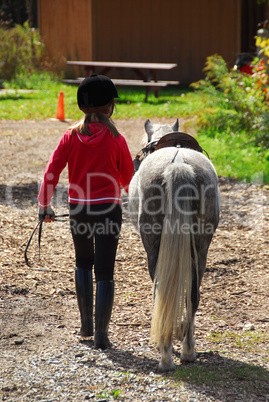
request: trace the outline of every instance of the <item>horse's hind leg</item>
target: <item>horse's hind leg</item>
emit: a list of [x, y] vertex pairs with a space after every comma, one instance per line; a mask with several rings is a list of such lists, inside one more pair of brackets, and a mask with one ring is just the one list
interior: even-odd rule
[[198, 278], [195, 267], [195, 263], [193, 259], [193, 263], [192, 272], [193, 272], [192, 279], [191, 304], [192, 302], [192, 314], [191, 319], [187, 326], [184, 336], [183, 343], [183, 349], [181, 355], [181, 361], [195, 361], [196, 357], [194, 350], [195, 341], [194, 336], [194, 323], [195, 315], [199, 305], [200, 299], [200, 291], [199, 291], [203, 275], [205, 271], [206, 267], [207, 256], [207, 252], [212, 236], [203, 239], [198, 248], [196, 244], [197, 249], [199, 249], [198, 256]]
[[180, 358], [182, 362], [187, 361], [192, 362], [196, 360], [196, 354], [194, 351], [195, 342], [194, 335], [194, 316], [192, 320], [189, 324], [183, 341], [183, 349]]
[[154, 236], [156, 237], [145, 235], [142, 231], [140, 232], [143, 244], [147, 254], [148, 264], [148, 268], [149, 272], [152, 282], [154, 282], [155, 276], [156, 267], [157, 263], [160, 245], [161, 236]]
[[187, 326], [183, 341], [183, 349], [181, 355], [181, 361], [187, 361], [192, 362], [196, 360], [196, 354], [194, 351], [195, 342], [194, 335], [194, 322], [195, 314], [198, 308], [200, 296], [199, 289], [199, 287], [197, 287], [197, 278], [196, 273], [193, 275], [192, 286], [191, 300], [192, 306], [192, 314], [191, 319]]
[[172, 332], [165, 341], [162, 337], [159, 347], [161, 355], [161, 359], [158, 367], [159, 371], [166, 371], [173, 370], [174, 368], [174, 364], [172, 360]]

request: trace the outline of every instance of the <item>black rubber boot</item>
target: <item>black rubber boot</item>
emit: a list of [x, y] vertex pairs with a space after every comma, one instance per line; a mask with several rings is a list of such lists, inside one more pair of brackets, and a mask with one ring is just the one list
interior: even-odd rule
[[107, 280], [97, 282], [96, 296], [95, 313], [95, 328], [94, 345], [96, 349], [105, 349], [111, 346], [107, 333], [112, 311], [114, 295], [114, 280], [109, 281]]
[[76, 268], [75, 273], [75, 281], [77, 298], [81, 319], [81, 326], [80, 335], [86, 337], [93, 335], [93, 289], [92, 274], [92, 270], [88, 270], [80, 268]]

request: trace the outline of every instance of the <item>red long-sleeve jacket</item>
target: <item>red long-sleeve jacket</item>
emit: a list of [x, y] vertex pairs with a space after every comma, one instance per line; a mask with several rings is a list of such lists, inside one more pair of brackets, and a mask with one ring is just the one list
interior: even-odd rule
[[73, 135], [70, 134], [70, 129], [65, 132], [58, 145], [52, 154], [46, 168], [43, 181], [40, 190], [38, 198], [39, 206], [43, 208], [49, 207], [53, 193], [58, 182], [60, 174], [68, 163], [69, 189], [69, 202], [76, 204], [120, 203], [121, 203], [121, 196], [120, 185], [122, 185], [128, 193], [128, 187], [131, 180], [134, 168], [132, 158], [125, 139], [121, 134], [119, 137], [114, 137], [105, 125], [101, 123], [90, 123], [89, 128], [92, 136], [82, 135], [77, 132]]

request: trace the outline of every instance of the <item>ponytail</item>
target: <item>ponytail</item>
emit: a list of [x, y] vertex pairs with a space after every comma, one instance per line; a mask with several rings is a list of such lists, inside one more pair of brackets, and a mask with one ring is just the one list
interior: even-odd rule
[[77, 132], [82, 135], [86, 135], [91, 136], [92, 134], [89, 129], [88, 125], [92, 122], [101, 123], [105, 125], [115, 138], [120, 136], [120, 135], [114, 123], [110, 117], [112, 115], [114, 107], [114, 98], [111, 102], [103, 107], [90, 108], [82, 109], [86, 115], [77, 122], [72, 125], [71, 128], [70, 134], [73, 135]]

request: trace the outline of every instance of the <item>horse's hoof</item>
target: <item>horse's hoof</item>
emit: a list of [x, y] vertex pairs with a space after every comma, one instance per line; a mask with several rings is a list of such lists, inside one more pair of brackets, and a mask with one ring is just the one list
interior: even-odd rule
[[194, 362], [196, 359], [196, 354], [194, 351], [191, 355], [187, 355], [183, 353], [185, 352], [182, 352], [180, 358], [181, 362]]
[[175, 369], [175, 366], [173, 362], [170, 362], [169, 364], [160, 362], [158, 366], [158, 371], [161, 372], [166, 372], [171, 371]]

